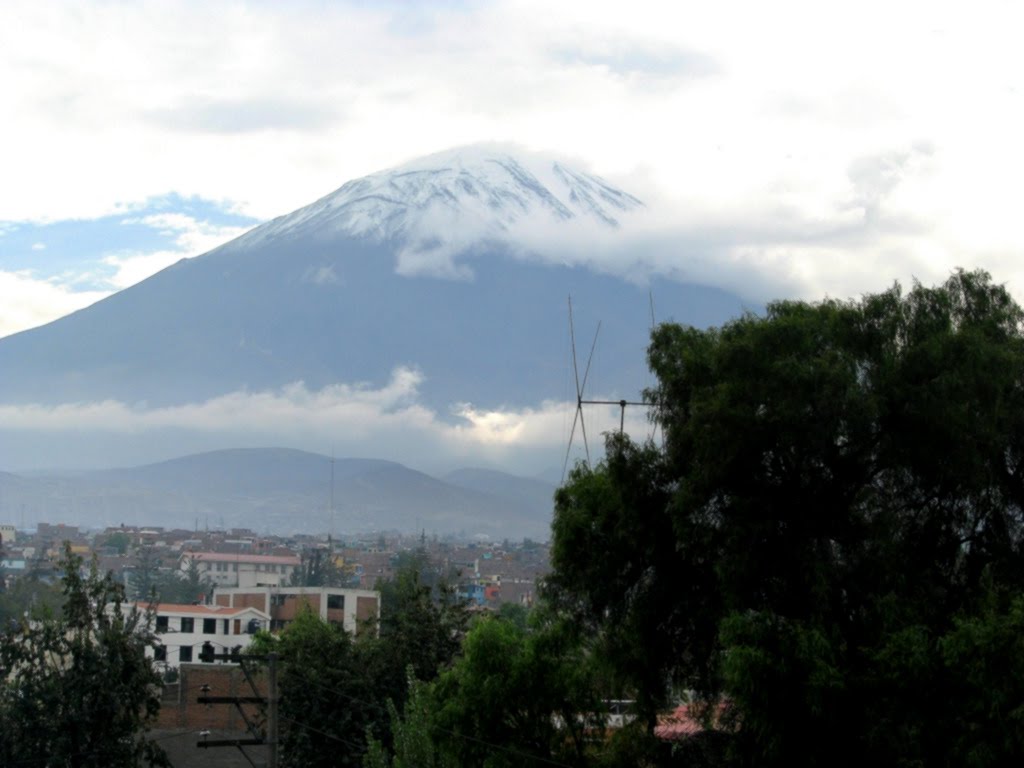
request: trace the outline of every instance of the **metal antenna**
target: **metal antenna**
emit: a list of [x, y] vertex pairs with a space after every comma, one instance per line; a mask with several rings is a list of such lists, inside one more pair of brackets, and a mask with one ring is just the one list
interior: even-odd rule
[[575, 338], [574, 323], [571, 296], [568, 296], [568, 312], [571, 348], [575, 385], [577, 397], [577, 407], [575, 411], [563, 466], [562, 481], [564, 479], [575, 433], [577, 421], [580, 425], [588, 464], [590, 463], [589, 449], [586, 437], [582, 406], [583, 402], [582, 397], [583, 390], [588, 376], [594, 350], [596, 346], [597, 334], [600, 329], [600, 323], [595, 335], [582, 384], [579, 377]]
[[568, 296], [568, 305], [571, 347], [577, 398], [577, 403], [563, 466], [562, 483], [564, 481], [576, 428], [577, 421], [579, 422], [588, 466], [591, 462], [586, 434], [583, 409], [583, 405], [620, 405], [620, 434], [624, 433], [624, 418], [626, 405], [634, 405], [651, 406], [645, 402], [621, 400], [585, 400], [583, 396], [588, 378], [601, 326], [599, 321], [594, 337], [588, 358], [582, 381], [579, 376], [576, 349], [574, 325], [571, 296]]
[[334, 447], [332, 444], [330, 464], [330, 519], [329, 546], [332, 558], [334, 553], [335, 525], [335, 508], [334, 504], [335, 482], [335, 454]]
[[[653, 333], [657, 324], [655, 317], [655, 308], [653, 296], [653, 290], [649, 290], [649, 300], [651, 320], [650, 331], [651, 336], [653, 337]], [[650, 440], [653, 442], [658, 430], [658, 424], [657, 417], [651, 420], [653, 423], [650, 435]], [[654, 403], [650, 403], [650, 407], [658, 408], [658, 404]], [[664, 438], [664, 431], [661, 436]]]

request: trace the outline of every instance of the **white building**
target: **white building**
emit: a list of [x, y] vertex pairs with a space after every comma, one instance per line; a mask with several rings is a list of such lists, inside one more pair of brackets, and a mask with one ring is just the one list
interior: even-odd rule
[[16, 541], [16, 528], [12, 525], [6, 525], [0, 524], [0, 545], [11, 544]]
[[[201, 663], [200, 653], [204, 643], [210, 642], [217, 654], [226, 653], [236, 648], [243, 650], [248, 647], [254, 633], [261, 629], [269, 629], [270, 619], [268, 614], [254, 607], [231, 607], [200, 605], [157, 604], [155, 608], [154, 629], [160, 643], [154, 648], [147, 649], [147, 655], [157, 661], [175, 669], [180, 663]], [[139, 611], [144, 611], [149, 606], [138, 604]]]
[[248, 553], [184, 552], [179, 559], [179, 566], [182, 571], [188, 571], [194, 561], [202, 575], [209, 578], [216, 587], [237, 587], [278, 586], [288, 584], [292, 575], [302, 562], [298, 556], [257, 555]]

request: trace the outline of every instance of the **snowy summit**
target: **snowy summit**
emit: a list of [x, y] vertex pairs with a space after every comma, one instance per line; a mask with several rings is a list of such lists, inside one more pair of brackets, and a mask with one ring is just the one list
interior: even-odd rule
[[476, 145], [438, 153], [346, 183], [338, 190], [301, 209], [260, 226], [236, 242], [247, 245], [299, 235], [327, 239], [345, 235], [392, 243], [398, 250], [399, 273], [436, 272], [458, 275], [451, 258], [482, 244], [500, 242], [515, 245], [517, 228], [556, 225], [560, 222], [618, 228], [623, 215], [644, 207], [640, 200], [601, 179], [539, 154], [518, 151], [514, 154]]

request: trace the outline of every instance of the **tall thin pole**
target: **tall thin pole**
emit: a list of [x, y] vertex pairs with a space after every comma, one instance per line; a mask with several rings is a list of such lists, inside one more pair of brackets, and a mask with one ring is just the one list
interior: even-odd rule
[[278, 746], [279, 740], [277, 674], [277, 666], [278, 654], [271, 651], [268, 655], [268, 717], [267, 721], [268, 735], [268, 768], [278, 768]]
[[335, 502], [334, 498], [335, 486], [335, 461], [334, 450], [332, 446], [331, 461], [330, 490], [330, 549], [332, 557], [334, 552], [335, 528]]

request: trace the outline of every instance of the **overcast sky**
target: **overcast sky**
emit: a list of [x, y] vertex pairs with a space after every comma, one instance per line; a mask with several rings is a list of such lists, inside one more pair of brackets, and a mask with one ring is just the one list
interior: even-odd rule
[[913, 278], [939, 281], [957, 266], [986, 268], [1024, 299], [1024, 232], [1016, 214], [1024, 168], [1024, 52], [1020, 4], [1012, 2], [572, 2], [510, 1], [480, 2], [7, 2], [0, 17], [0, 336], [41, 324], [137, 281], [183, 256], [197, 255], [262, 221], [304, 205], [355, 177], [453, 146], [494, 140], [561, 154], [649, 202], [659, 225], [646, 235], [694, 276], [750, 295], [849, 296]]

